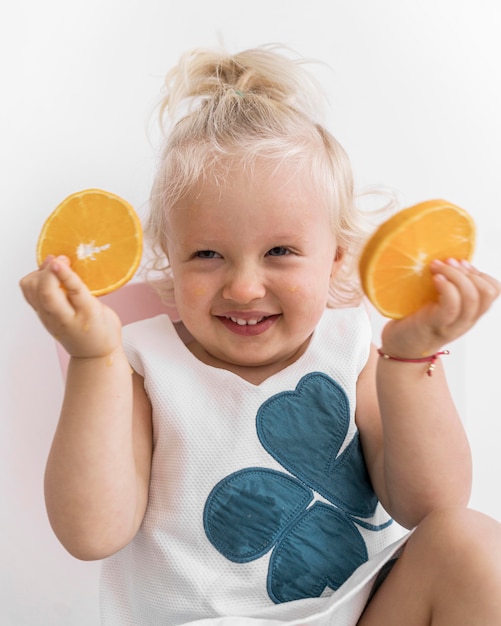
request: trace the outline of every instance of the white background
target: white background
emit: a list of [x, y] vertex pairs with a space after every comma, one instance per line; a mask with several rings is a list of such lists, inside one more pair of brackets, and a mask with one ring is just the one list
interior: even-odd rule
[[[125, 197], [144, 215], [155, 158], [151, 116], [165, 72], [187, 47], [216, 44], [220, 36], [231, 50], [277, 41], [330, 65], [318, 71], [330, 97], [330, 127], [351, 156], [358, 186], [385, 184], [399, 192], [403, 205], [441, 196], [470, 210], [478, 225], [478, 248], [474, 262], [480, 267], [501, 277], [501, 136], [500, 113], [501, 11], [498, 0], [254, 0], [247, 2], [224, 0], [28, 0], [1, 4], [0, 17], [1, 94], [0, 99], [1, 260], [1, 302], [0, 521], [0, 623], [4, 626], [40, 625], [91, 626], [97, 623], [97, 563], [80, 563], [66, 554], [53, 536], [45, 516], [42, 491], [44, 464], [56, 422], [63, 389], [53, 344], [23, 300], [17, 283], [21, 276], [34, 268], [34, 249], [42, 221], [67, 194], [88, 187], [102, 187]], [[471, 439], [476, 468], [472, 505], [501, 520], [501, 495], [498, 482], [501, 472], [501, 378], [498, 360], [501, 354], [500, 301], [467, 337], [455, 342], [446, 361], [451, 384]]]

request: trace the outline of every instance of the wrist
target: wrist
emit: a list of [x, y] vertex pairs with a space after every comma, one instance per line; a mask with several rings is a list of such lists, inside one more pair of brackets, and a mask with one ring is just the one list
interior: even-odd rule
[[70, 360], [75, 363], [84, 363], [96, 365], [102, 364], [109, 366], [121, 363], [122, 362], [128, 364], [128, 359], [122, 346], [120, 346], [100, 354], [78, 355], [70, 355]]
[[381, 338], [381, 351], [386, 354], [403, 359], [417, 359], [429, 357], [442, 350], [444, 343], [439, 341], [424, 328], [412, 329], [412, 332], [395, 332], [397, 326], [392, 321], [384, 327]]
[[443, 350], [430, 355], [414, 358], [406, 358], [400, 357], [387, 353], [381, 348], [376, 350], [383, 361], [393, 361], [406, 364], [412, 363], [421, 364], [426, 364], [426, 374], [431, 377], [436, 366], [435, 364], [439, 357], [445, 355], [450, 355], [449, 350]]

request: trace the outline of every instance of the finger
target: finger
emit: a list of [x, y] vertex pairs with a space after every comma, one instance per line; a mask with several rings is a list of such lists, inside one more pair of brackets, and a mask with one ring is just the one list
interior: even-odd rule
[[449, 259], [445, 265], [452, 267], [453, 269], [450, 279], [457, 282], [458, 286], [462, 291], [464, 302], [463, 307], [466, 315], [471, 315], [474, 322], [489, 309], [493, 301], [499, 296], [501, 289], [501, 285], [496, 279], [489, 275], [481, 272], [467, 261], [463, 261], [459, 262], [453, 259]]
[[36, 296], [37, 290], [37, 285], [39, 281], [40, 276], [39, 269], [23, 277], [19, 282], [20, 287], [22, 291], [24, 297], [30, 306], [36, 310], [37, 306], [37, 300]]
[[[74, 308], [69, 301], [65, 290], [57, 274], [58, 264], [54, 261], [40, 269], [33, 278], [31, 287], [32, 299], [35, 305], [37, 312], [43, 321], [48, 316], [62, 320], [66, 320], [74, 316], [75, 312]], [[56, 271], [54, 271], [53, 264], [55, 264]]]
[[460, 291], [455, 284], [451, 281], [442, 273], [436, 273], [433, 277], [434, 284], [439, 298], [433, 308], [435, 324], [439, 327], [452, 327], [463, 316], [463, 303]]
[[72, 294], [78, 292], [78, 286], [81, 282], [77, 275], [71, 270], [69, 258], [63, 256], [46, 259], [38, 272], [34, 273], [31, 278], [31, 302], [44, 323], [51, 326], [55, 323], [67, 324], [73, 318], [82, 304], [78, 302], [78, 298], [72, 299]]
[[48, 266], [49, 271], [58, 279], [60, 287], [64, 290], [65, 296], [74, 309], [81, 309], [92, 304], [94, 299], [87, 287], [78, 275], [71, 269], [68, 257], [56, 257]]
[[55, 256], [53, 255], [48, 255], [39, 266], [39, 269], [43, 269], [46, 267], [54, 260]]
[[496, 299], [501, 295], [501, 282], [488, 274], [482, 272], [464, 260], [461, 264], [464, 268], [473, 283], [477, 288], [480, 300], [480, 310], [481, 314], [485, 313]]
[[23, 294], [26, 300], [37, 313], [41, 320], [51, 333], [55, 324], [63, 323], [74, 315], [74, 310], [68, 301], [65, 293], [61, 286], [59, 279], [52, 272], [48, 264], [45, 267], [31, 273], [21, 279], [20, 284]]
[[[436, 288], [439, 294], [439, 306], [435, 312], [436, 318], [442, 326], [443, 333], [447, 325], [458, 337], [468, 331], [490, 307], [495, 298], [499, 296], [500, 286], [497, 280], [479, 271], [468, 263], [450, 259], [445, 263], [432, 263]], [[459, 306], [456, 319], [447, 316], [449, 306]], [[450, 288], [450, 284], [454, 286], [457, 292]]]
[[445, 263], [437, 262], [433, 263], [431, 269], [438, 281], [436, 285], [445, 302], [447, 301], [447, 296], [453, 292], [449, 289], [443, 289], [444, 286], [438, 276], [442, 276], [448, 283], [453, 284], [457, 291], [453, 296], [454, 302], [460, 306], [459, 315], [465, 320], [472, 322], [479, 318], [481, 307], [481, 298], [477, 284], [473, 281], [471, 272], [455, 259], [448, 259]]

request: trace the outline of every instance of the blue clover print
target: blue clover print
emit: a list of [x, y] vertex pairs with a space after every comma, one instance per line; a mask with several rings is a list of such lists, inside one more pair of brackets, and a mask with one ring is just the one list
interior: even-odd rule
[[[362, 520], [374, 514], [378, 501], [370, 482], [357, 433], [343, 451], [338, 454], [347, 435], [350, 419], [349, 401], [342, 387], [325, 374], [314, 372], [303, 377], [294, 391], [286, 391], [271, 397], [258, 408], [256, 423], [258, 437], [263, 446], [290, 474], [265, 468], [251, 467], [234, 472], [219, 482], [210, 493], [204, 509], [204, 527], [208, 539], [220, 553], [233, 562], [246, 563], [259, 558], [271, 550], [267, 583], [268, 594], [273, 602], [278, 603], [309, 597], [318, 597], [327, 587], [335, 590], [368, 558], [367, 547], [356, 525], [377, 531], [389, 525], [374, 526]], [[328, 502], [315, 498], [315, 492]]]

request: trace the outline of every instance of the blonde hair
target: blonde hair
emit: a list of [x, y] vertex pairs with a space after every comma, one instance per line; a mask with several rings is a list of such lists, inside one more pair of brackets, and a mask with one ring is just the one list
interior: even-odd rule
[[355, 205], [351, 166], [343, 148], [318, 120], [321, 91], [313, 78], [302, 66], [306, 60], [295, 58], [274, 46], [264, 46], [231, 55], [221, 51], [195, 49], [184, 54], [175, 68], [166, 75], [164, 96], [160, 106], [160, 118], [167, 133], [150, 200], [150, 216], [146, 231], [152, 246], [154, 268], [162, 272], [162, 279], [154, 283], [165, 301], [173, 303], [173, 285], [167, 255], [167, 218], [170, 210], [198, 181], [210, 179], [224, 185], [225, 168], [235, 164], [251, 169], [256, 160], [267, 160], [277, 167], [284, 164], [293, 171], [305, 173], [325, 198], [342, 258], [342, 266], [330, 289], [328, 306], [349, 306], [360, 302], [361, 294], [356, 263], [361, 246], [368, 233], [362, 213]]

